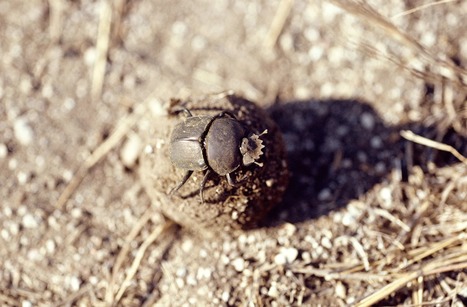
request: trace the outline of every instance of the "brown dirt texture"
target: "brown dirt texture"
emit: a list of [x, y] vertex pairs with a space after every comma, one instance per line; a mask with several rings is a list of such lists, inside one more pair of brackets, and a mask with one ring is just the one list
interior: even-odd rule
[[[467, 302], [467, 1], [297, 0], [246, 1], [114, 0], [21, 0], [0, 2], [0, 306], [337, 306], [406, 305], [466, 306]], [[157, 121], [173, 98], [183, 100], [230, 91], [260, 106], [281, 130], [291, 178], [282, 200], [254, 229], [234, 232], [216, 231], [207, 238], [193, 221], [191, 229], [178, 225], [158, 211], [162, 206], [179, 205], [179, 198], [150, 198], [143, 183], [151, 175], [140, 157], [170, 140], [159, 136], [167, 121]], [[164, 157], [152, 165], [160, 173], [166, 170], [171, 182], [159, 182], [167, 189], [182, 174]], [[187, 185], [196, 193], [181, 194], [198, 201], [199, 174]], [[215, 176], [207, 181], [207, 195], [226, 182]], [[208, 218], [204, 210], [195, 210], [200, 220]], [[281, 176], [270, 171], [267, 179], [279, 180]], [[255, 191], [249, 180], [240, 188]]]

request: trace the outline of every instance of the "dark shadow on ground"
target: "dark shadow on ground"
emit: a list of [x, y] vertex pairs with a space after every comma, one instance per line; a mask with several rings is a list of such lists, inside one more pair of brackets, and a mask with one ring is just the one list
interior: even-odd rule
[[[419, 123], [412, 123], [402, 126], [391, 126], [385, 123], [369, 104], [356, 100], [336, 100], [316, 101], [310, 100], [278, 103], [269, 108], [269, 113], [279, 126], [284, 136], [287, 149], [289, 166], [291, 173], [290, 183], [282, 203], [269, 214], [262, 226], [269, 227], [286, 222], [297, 223], [316, 218], [343, 207], [385, 179], [394, 169], [406, 181], [411, 164], [425, 168], [431, 161], [440, 166], [458, 162], [452, 155], [406, 141], [400, 135], [401, 130], [409, 129], [418, 134], [435, 140], [439, 131], [434, 127], [429, 127]], [[441, 141], [455, 147], [462, 153], [467, 152], [467, 138], [460, 136], [449, 130]]]

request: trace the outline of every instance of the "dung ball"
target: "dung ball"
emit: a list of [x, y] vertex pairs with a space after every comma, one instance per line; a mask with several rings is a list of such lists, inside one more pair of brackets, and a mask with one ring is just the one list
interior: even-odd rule
[[[277, 204], [281, 201], [288, 182], [289, 174], [287, 166], [284, 143], [278, 127], [266, 113], [257, 105], [239, 96], [225, 93], [184, 100], [173, 99], [165, 108], [165, 112], [147, 113], [146, 126], [141, 133], [146, 146], [140, 161], [140, 174], [142, 182], [153, 204], [159, 208], [165, 215], [179, 224], [196, 231], [225, 230], [252, 229]], [[191, 175], [184, 184], [181, 184], [188, 171]], [[187, 118], [193, 123], [186, 124]]]

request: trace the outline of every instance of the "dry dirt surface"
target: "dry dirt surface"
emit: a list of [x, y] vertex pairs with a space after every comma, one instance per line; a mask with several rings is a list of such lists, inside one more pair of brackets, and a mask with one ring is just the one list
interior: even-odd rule
[[[0, 2], [0, 305], [23, 306], [59, 305], [100, 306], [191, 306], [324, 306], [415, 305], [462, 306], [467, 304], [467, 35], [467, 1], [339, 1], [314, 1], [294, 0], [244, 1], [117, 0], [113, 1], [18, 0]], [[150, 151], [141, 134], [158, 126], [151, 116], [160, 113], [173, 97], [181, 99], [231, 90], [265, 109], [283, 132], [291, 177], [283, 200], [255, 229], [233, 233], [220, 231], [210, 238], [179, 226], [162, 215], [147, 195], [140, 178], [140, 154]]]

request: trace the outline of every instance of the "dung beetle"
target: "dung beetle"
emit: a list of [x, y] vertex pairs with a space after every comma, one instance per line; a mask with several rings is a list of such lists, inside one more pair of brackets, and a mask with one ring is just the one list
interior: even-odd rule
[[170, 157], [172, 162], [176, 167], [187, 171], [180, 183], [171, 190], [170, 194], [172, 194], [181, 188], [187, 181], [194, 171], [206, 171], [200, 186], [200, 201], [204, 203], [203, 192], [208, 176], [212, 172], [222, 176], [226, 176], [228, 183], [232, 186], [237, 186], [230, 175], [242, 165], [247, 166], [254, 163], [262, 167], [262, 164], [257, 161], [262, 154], [263, 145], [262, 141], [259, 137], [267, 132], [267, 130], [260, 134], [254, 134], [249, 132], [233, 114], [227, 111], [221, 112], [214, 116], [193, 116], [189, 109], [184, 108], [180, 109], [186, 114], [186, 119], [175, 126], [170, 139]]

